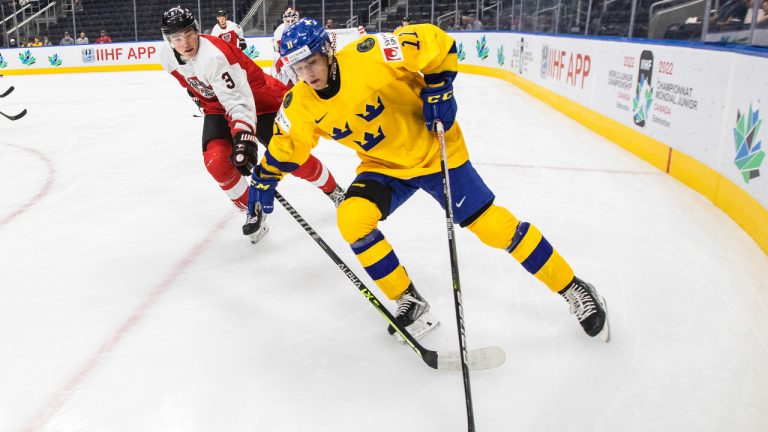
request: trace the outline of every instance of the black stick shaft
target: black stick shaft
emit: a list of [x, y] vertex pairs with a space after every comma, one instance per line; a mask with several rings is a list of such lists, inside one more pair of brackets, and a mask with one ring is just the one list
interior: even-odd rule
[[428, 365], [434, 369], [438, 369], [438, 353], [425, 348], [404, 328], [400, 325], [386, 308], [379, 301], [376, 297], [355, 274], [328, 245], [306, 221], [290, 203], [276, 190], [275, 197], [291, 216], [292, 216], [331, 259], [336, 265], [358, 289], [382, 316], [397, 332], [403, 339], [422, 359]]
[[460, 353], [467, 413], [468, 427], [469, 432], [475, 432], [473, 407], [472, 403], [465, 329], [463, 314], [463, 308], [456, 247], [449, 173], [444, 127], [441, 121], [436, 121], [437, 134], [441, 153], [441, 166], [443, 177], [444, 204], [446, 215], [446, 220], [454, 298]]

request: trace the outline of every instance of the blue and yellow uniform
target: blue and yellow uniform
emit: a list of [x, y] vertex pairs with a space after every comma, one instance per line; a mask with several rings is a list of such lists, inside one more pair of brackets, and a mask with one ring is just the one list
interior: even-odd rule
[[[397, 33], [365, 36], [339, 51], [331, 68], [338, 81], [338, 88], [332, 93], [317, 91], [301, 80], [286, 96], [275, 123], [275, 131], [267, 151], [260, 164], [261, 175], [279, 178], [295, 169], [307, 159], [321, 136], [356, 150], [361, 162], [357, 169], [357, 177], [348, 190], [347, 197], [338, 209], [338, 225], [341, 233], [371, 277], [390, 299], [396, 299], [412, 283], [386, 238], [376, 226], [419, 189], [425, 190], [443, 205], [439, 144], [435, 133], [425, 128], [420, 92], [427, 86], [438, 85], [455, 76], [457, 68], [456, 42], [446, 33], [429, 23], [401, 28]], [[457, 122], [445, 133], [455, 222], [471, 230], [485, 243], [496, 248], [505, 249], [528, 270], [555, 292], [564, 289], [574, 277], [572, 269], [533, 224], [518, 221], [508, 210], [493, 203], [495, 197], [471, 165], [464, 138]]]

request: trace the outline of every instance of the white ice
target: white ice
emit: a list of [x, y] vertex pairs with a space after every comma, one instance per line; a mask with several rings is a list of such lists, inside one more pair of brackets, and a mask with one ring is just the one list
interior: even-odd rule
[[[270, 219], [271, 233], [255, 247], [239, 233], [243, 219], [203, 168], [200, 147], [201, 118], [176, 81], [162, 71], [3, 77], [0, 87], [16, 86], [15, 92], [0, 101], [0, 110], [11, 114], [26, 106], [30, 114], [17, 122], [0, 121], [0, 431], [375, 431], [439, 432], [468, 430], [461, 372], [434, 371], [387, 333], [381, 317], [292, 218], [278, 206]], [[485, 247], [466, 229], [457, 234], [468, 343], [471, 349], [498, 344], [507, 351], [503, 367], [471, 373], [471, 393], [477, 430], [485, 432], [646, 431], [768, 431], [768, 258], [730, 218], [703, 197], [629, 153], [503, 81], [464, 74], [456, 81], [459, 116], [476, 167], [502, 203], [521, 219], [535, 223], [582, 277], [595, 285], [608, 301], [613, 335], [610, 345], [585, 336], [561, 298], [549, 291], [505, 253]], [[419, 290], [427, 297], [443, 326], [423, 341], [430, 349], [458, 349], [444, 213], [425, 193], [418, 194], [381, 225]], [[378, 297], [384, 300], [339, 235], [330, 201], [308, 184], [288, 178], [279, 189]], [[315, 152], [346, 186], [354, 177], [355, 154], [338, 145], [323, 141]]]

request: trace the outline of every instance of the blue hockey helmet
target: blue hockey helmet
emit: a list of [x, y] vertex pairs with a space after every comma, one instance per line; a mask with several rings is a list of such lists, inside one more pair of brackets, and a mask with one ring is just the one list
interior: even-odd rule
[[331, 43], [331, 39], [322, 24], [315, 20], [310, 18], [303, 18], [298, 21], [287, 28], [282, 36], [280, 44], [280, 53], [285, 64], [290, 65], [303, 61], [317, 52], [328, 54]]

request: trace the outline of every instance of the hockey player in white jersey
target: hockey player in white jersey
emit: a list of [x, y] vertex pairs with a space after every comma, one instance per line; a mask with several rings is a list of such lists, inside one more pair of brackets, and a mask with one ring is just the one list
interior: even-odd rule
[[242, 28], [237, 24], [227, 19], [227, 13], [223, 10], [219, 10], [217, 13], [217, 22], [211, 31], [211, 36], [220, 38], [228, 42], [229, 42], [243, 50], [247, 49], [247, 44], [244, 38], [244, 34]]
[[287, 27], [299, 20], [299, 12], [289, 6], [283, 14], [283, 22], [275, 30], [273, 38], [274, 57], [272, 71], [272, 75], [284, 84], [290, 88], [298, 81], [291, 68], [283, 68], [283, 61], [280, 56], [280, 44], [283, 34], [287, 28]]
[[[188, 9], [178, 6], [163, 13], [161, 31], [168, 44], [163, 44], [160, 53], [161, 64], [187, 91], [205, 114], [202, 135], [202, 145], [204, 161], [207, 170], [237, 208], [249, 213], [242, 233], [250, 238], [255, 244], [267, 231], [264, 215], [259, 207], [248, 208], [248, 182], [246, 176], [251, 176], [250, 167], [258, 162], [258, 142], [268, 145], [273, 133], [274, 119], [281, 106], [287, 87], [267, 74], [237, 47], [213, 36], [200, 35], [197, 21]], [[312, 155], [309, 160], [293, 170], [293, 175], [306, 180], [320, 189], [338, 206], [345, 194], [327, 168]]]

